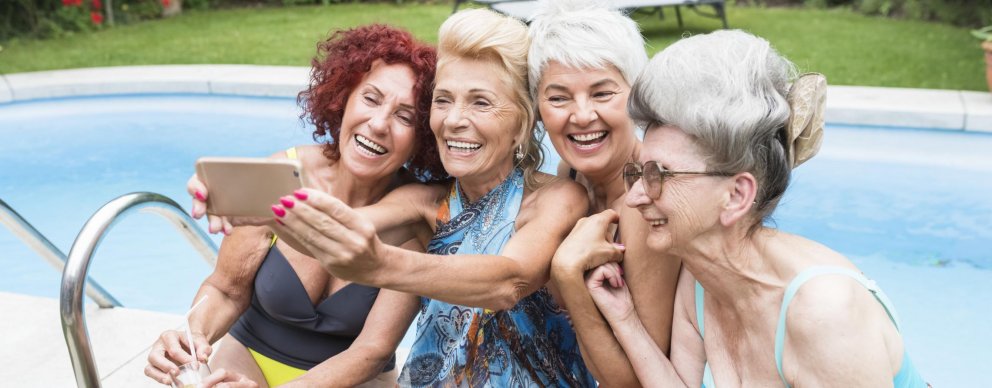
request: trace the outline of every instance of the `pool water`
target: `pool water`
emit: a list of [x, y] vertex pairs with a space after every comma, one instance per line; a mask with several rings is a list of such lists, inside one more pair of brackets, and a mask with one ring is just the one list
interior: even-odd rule
[[[289, 99], [237, 98], [192, 98], [183, 96], [123, 97], [56, 100], [0, 106], [0, 167], [0, 196], [67, 255], [79, 229], [100, 206], [125, 193], [148, 190], [169, 196], [185, 207], [190, 206], [184, 183], [193, 172], [192, 165], [199, 156], [266, 156], [281, 148], [312, 142], [309, 131], [298, 121], [296, 103]], [[113, 227], [99, 248], [88, 273], [126, 306], [177, 313], [187, 308], [200, 282], [211, 269], [166, 220], [154, 214], [134, 213]], [[0, 290], [57, 298], [61, 275], [5, 230], [0, 233], [0, 250], [6, 274], [0, 280]], [[213, 236], [218, 246], [221, 237]]]
[[[871, 128], [829, 127], [820, 155], [795, 170], [791, 187], [773, 218], [776, 227], [817, 240], [848, 256], [884, 288], [899, 309], [907, 345], [916, 365], [935, 386], [992, 386], [992, 378], [977, 375], [992, 354], [992, 334], [987, 330], [992, 313], [986, 308], [992, 295], [992, 230], [992, 134], [959, 133]], [[60, 99], [0, 105], [0, 196], [67, 254], [80, 227], [101, 205], [127, 192], [150, 191], [167, 195], [188, 208], [185, 182], [199, 156], [264, 156], [293, 145], [311, 143], [310, 130], [300, 123], [293, 99], [170, 95]], [[117, 223], [99, 248], [88, 273], [127, 307], [179, 313], [187, 309], [200, 282], [209, 274], [210, 268], [166, 221], [155, 215], [136, 213]], [[11, 234], [0, 229], [0, 291], [58, 298], [60, 275]], [[558, 159], [551, 148], [545, 170], [552, 170]]]

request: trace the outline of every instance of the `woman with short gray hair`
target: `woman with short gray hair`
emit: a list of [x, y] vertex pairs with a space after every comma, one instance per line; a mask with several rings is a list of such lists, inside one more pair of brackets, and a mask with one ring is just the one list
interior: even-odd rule
[[607, 260], [623, 260], [637, 310], [649, 322], [648, 331], [657, 346], [667, 351], [671, 333], [672, 309], [680, 264], [679, 260], [648, 249], [645, 244], [647, 225], [636, 211], [623, 206], [624, 188], [621, 173], [625, 163], [636, 161], [642, 145], [634, 133], [639, 129], [626, 113], [627, 100], [634, 80], [647, 62], [644, 41], [635, 22], [607, 4], [592, 0], [554, 0], [541, 3], [539, 11], [531, 21], [529, 33], [532, 42], [528, 59], [530, 86], [543, 125], [562, 160], [557, 174], [582, 184], [589, 199], [589, 214], [604, 212], [613, 216], [597, 216], [580, 222], [576, 230], [592, 227], [597, 223], [618, 223], [617, 233], [605, 233], [556, 252], [552, 264], [551, 278], [574, 325], [586, 364], [602, 385], [630, 387], [638, 385], [633, 370], [608, 324], [597, 309], [585, 285], [584, 274]]
[[650, 226], [647, 244], [682, 258], [684, 266], [677, 288], [670, 357], [651, 343], [632, 304], [619, 267], [612, 263], [598, 267], [586, 280], [593, 299], [611, 325], [641, 383], [663, 386], [715, 387], [715, 381], [723, 385], [775, 386], [926, 387], [910, 360], [898, 327], [897, 316], [887, 297], [845, 257], [813, 241], [764, 226], [788, 185], [791, 170], [816, 154], [820, 144], [826, 83], [822, 74], [803, 74], [790, 85], [795, 68], [763, 39], [738, 31], [722, 31], [683, 39], [655, 56], [635, 85], [630, 102], [631, 116], [649, 124], [639, 162], [624, 167], [627, 206], [637, 208]]

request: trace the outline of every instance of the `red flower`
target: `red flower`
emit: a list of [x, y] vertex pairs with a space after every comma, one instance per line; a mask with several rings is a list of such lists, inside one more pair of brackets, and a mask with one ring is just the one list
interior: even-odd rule
[[82, 0], [62, 0], [62, 4], [67, 7], [80, 6], [82, 5]]
[[98, 10], [102, 8], [102, 4], [101, 0], [92, 0], [91, 5], [93, 9]]
[[161, 0], [163, 7], [166, 8], [171, 4], [171, 0]]
[[97, 12], [92, 12], [90, 13], [92, 24], [98, 25], [102, 24], [103, 20], [103, 16], [101, 13]]

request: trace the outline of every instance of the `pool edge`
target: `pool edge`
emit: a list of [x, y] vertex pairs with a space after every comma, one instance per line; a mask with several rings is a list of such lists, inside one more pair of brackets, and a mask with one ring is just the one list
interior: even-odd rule
[[[295, 66], [229, 65], [151, 65], [143, 66], [100, 67], [7, 74], [0, 85], [0, 104], [52, 98], [138, 94], [172, 94], [176, 93], [294, 98], [309, 82], [309, 68]], [[983, 92], [946, 90], [852, 86], [829, 86], [826, 119], [829, 124], [899, 127], [904, 128], [992, 133], [992, 94]]]

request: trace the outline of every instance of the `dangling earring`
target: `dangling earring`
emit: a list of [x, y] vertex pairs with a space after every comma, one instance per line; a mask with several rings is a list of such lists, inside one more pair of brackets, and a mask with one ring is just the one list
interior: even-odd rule
[[515, 155], [518, 160], [523, 160], [524, 156], [523, 148], [523, 144], [519, 144], [521, 145], [518, 145]]

